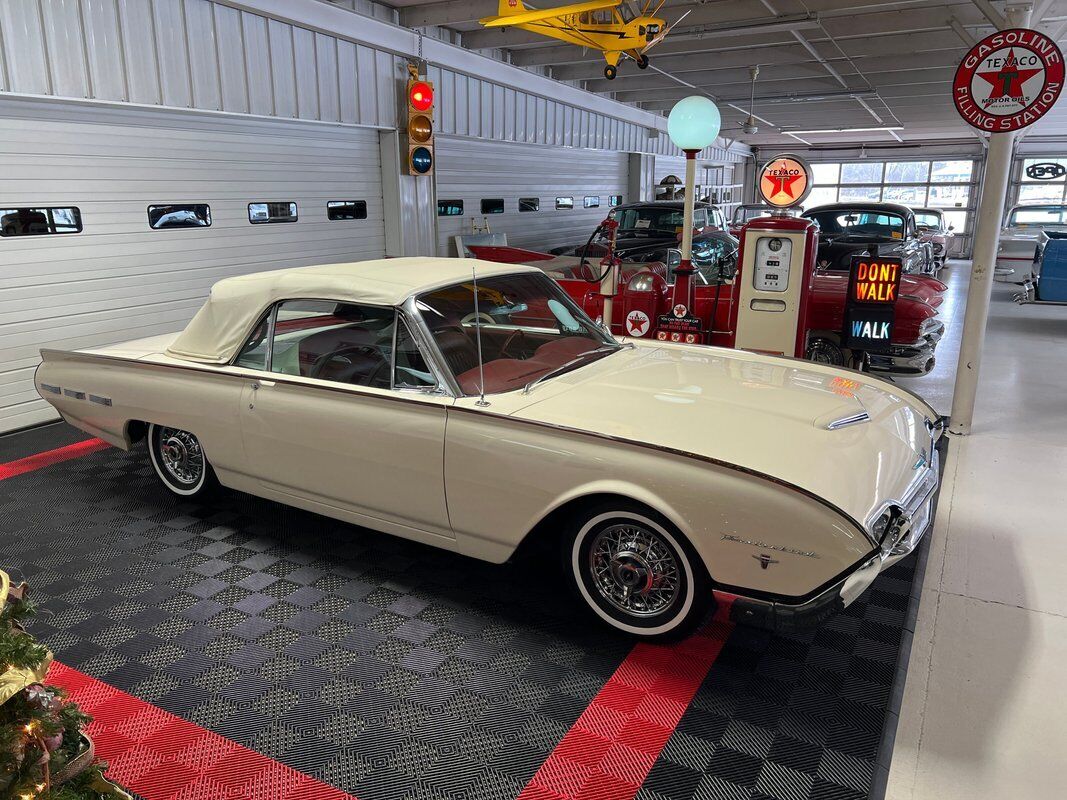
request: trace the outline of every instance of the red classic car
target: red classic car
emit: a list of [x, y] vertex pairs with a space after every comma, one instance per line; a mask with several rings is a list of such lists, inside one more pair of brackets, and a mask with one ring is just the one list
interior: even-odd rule
[[[872, 371], [904, 375], [926, 375], [935, 365], [935, 348], [945, 329], [935, 308], [947, 286], [938, 280], [918, 275], [904, 275], [896, 312], [892, 343], [888, 352], [854, 352], [841, 345], [848, 274], [844, 272], [818, 271], [814, 279], [814, 291], [809, 303], [810, 336], [807, 357], [814, 361], [836, 365], [865, 365]], [[725, 233], [694, 241], [694, 299], [692, 312], [712, 331], [709, 344], [731, 346], [733, 337], [730, 324], [734, 293], [732, 278], [736, 266], [737, 241]], [[619, 293], [614, 302], [612, 332], [622, 336], [645, 337], [654, 335], [655, 320], [672, 309], [670, 270], [664, 261], [671, 257], [665, 252], [663, 260], [622, 263]], [[559, 256], [520, 248], [476, 245], [469, 247], [477, 258], [502, 263], [520, 263], [540, 268], [556, 280], [594, 319], [602, 315], [603, 302], [598, 283], [598, 259], [583, 261], [576, 256]], [[703, 247], [703, 258], [696, 257]]]

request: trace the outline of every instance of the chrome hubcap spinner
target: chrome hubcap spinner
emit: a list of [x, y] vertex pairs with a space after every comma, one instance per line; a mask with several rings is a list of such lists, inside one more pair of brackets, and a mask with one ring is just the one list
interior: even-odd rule
[[668, 545], [658, 534], [639, 525], [619, 523], [607, 526], [596, 535], [590, 550], [590, 567], [593, 581], [601, 596], [618, 609], [632, 616], [647, 617], [660, 613], [674, 602], [678, 594], [680, 585], [678, 564]]
[[165, 470], [176, 480], [185, 485], [194, 485], [200, 480], [204, 469], [204, 457], [198, 440], [190, 433], [172, 428], [163, 428], [160, 432], [160, 459]]

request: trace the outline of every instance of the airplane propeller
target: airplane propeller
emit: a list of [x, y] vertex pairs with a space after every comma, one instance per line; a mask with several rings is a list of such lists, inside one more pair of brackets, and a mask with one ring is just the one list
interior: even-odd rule
[[641, 51], [643, 54], [653, 47], [660, 43], [668, 34], [672, 30], [676, 27], [691, 13], [692, 9], [688, 9], [673, 23], [668, 25], [644, 46]]

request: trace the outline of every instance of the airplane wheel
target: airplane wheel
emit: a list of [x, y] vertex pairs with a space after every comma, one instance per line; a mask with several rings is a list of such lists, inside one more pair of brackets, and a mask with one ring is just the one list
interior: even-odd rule
[[607, 65], [604, 70], [604, 74], [607, 79], [612, 80], [616, 78], [617, 72], [617, 68], [611, 65]]
[[646, 69], [649, 65], [649, 59], [646, 54], [641, 54], [640, 58], [637, 62], [637, 66], [641, 69]]

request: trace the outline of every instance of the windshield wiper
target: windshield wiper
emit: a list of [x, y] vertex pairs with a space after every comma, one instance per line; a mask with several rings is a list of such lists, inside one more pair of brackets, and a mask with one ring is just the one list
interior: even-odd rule
[[583, 352], [573, 359], [541, 375], [524, 386], [521, 394], [527, 394], [537, 385], [545, 380], [568, 370], [584, 361], [586, 356], [597, 354], [604, 354], [628, 347], [636, 347], [631, 343], [614, 343]]

